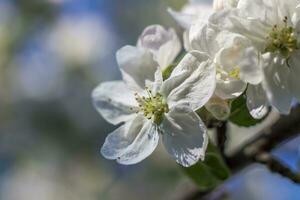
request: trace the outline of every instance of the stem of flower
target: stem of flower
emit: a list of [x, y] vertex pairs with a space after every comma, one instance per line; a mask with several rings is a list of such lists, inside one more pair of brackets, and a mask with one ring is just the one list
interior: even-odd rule
[[224, 159], [224, 161], [226, 161], [225, 148], [226, 143], [227, 139], [227, 123], [225, 122], [221, 122], [216, 128], [217, 147], [219, 148], [220, 152]]

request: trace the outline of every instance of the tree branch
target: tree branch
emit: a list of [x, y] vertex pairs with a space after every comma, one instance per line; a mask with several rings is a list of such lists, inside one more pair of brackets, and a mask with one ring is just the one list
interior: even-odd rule
[[[229, 167], [233, 173], [238, 171], [251, 163], [256, 162], [266, 165], [271, 171], [279, 174], [291, 180], [296, 183], [300, 183], [300, 174], [295, 173], [286, 166], [272, 156], [269, 152], [275, 147], [284, 141], [291, 138], [299, 135], [300, 131], [300, 105], [299, 107], [294, 108], [288, 116], [283, 116], [271, 127], [269, 127], [261, 132], [262, 133], [247, 142], [244, 146], [233, 155], [227, 158], [226, 160]], [[220, 147], [221, 152], [223, 152], [225, 146], [226, 136], [223, 131], [225, 129], [224, 124], [217, 128], [217, 142]], [[217, 198], [211, 198], [211, 194], [196, 192], [193, 194], [189, 194], [188, 198], [183, 198], [186, 200], [209, 199], [219, 199]]]
[[299, 184], [300, 182], [300, 174], [294, 173], [291, 169], [284, 165], [273, 156], [269, 153], [265, 152], [261, 152], [253, 158], [255, 162], [257, 162], [266, 165], [271, 171], [279, 174], [289, 179], [295, 183]]

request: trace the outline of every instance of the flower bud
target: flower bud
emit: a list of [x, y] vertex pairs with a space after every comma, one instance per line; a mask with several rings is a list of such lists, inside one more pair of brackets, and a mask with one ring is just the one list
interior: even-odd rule
[[216, 96], [214, 96], [209, 100], [205, 106], [206, 109], [217, 119], [222, 121], [227, 119], [230, 115], [230, 106], [227, 101], [220, 98]]
[[179, 39], [174, 29], [165, 29], [163, 26], [159, 25], [151, 25], [147, 27], [146, 27], [143, 32], [139, 38], [137, 46], [148, 50], [154, 55], [154, 59], [158, 62], [159, 66], [163, 69], [170, 65], [174, 60], [180, 51], [181, 49], [181, 44]]

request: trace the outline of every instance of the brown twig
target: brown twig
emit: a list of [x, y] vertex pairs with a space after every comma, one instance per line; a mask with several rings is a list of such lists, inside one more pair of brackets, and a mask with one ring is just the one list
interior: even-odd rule
[[[271, 171], [280, 174], [285, 177], [296, 183], [300, 183], [300, 174], [295, 173], [286, 166], [276, 159], [269, 153], [272, 149], [286, 140], [299, 135], [300, 131], [300, 108], [299, 106], [293, 110], [288, 116], [283, 116], [271, 127], [265, 130], [260, 134], [256, 137], [252, 139], [233, 155], [227, 158], [226, 160], [230, 169], [234, 172], [238, 171], [246, 166], [251, 163], [256, 162], [266, 165]], [[195, 192], [195, 195], [190, 194], [189, 197], [194, 197], [188, 199], [191, 200], [206, 199], [210, 197], [210, 195], [198, 193]], [[224, 138], [217, 138], [218, 145], [220, 141], [221, 151], [224, 148], [223, 144]], [[221, 126], [217, 132], [221, 132], [224, 131], [224, 127]]]
[[224, 159], [225, 160], [226, 160], [225, 149], [225, 147], [227, 139], [227, 124], [226, 122], [222, 122], [216, 127], [216, 131], [217, 147], [219, 148], [220, 152]]
[[227, 162], [230, 168], [233, 172], [237, 171], [244, 167], [253, 161], [253, 157], [259, 152], [268, 152], [286, 140], [299, 135], [300, 131], [300, 107], [296, 107], [298, 108], [293, 109], [289, 116], [283, 116], [271, 127], [265, 130], [260, 134], [256, 137], [252, 139], [233, 155], [227, 158]]
[[284, 165], [273, 156], [269, 153], [265, 152], [261, 152], [253, 158], [255, 162], [257, 162], [263, 164], [268, 167], [271, 171], [279, 174], [289, 179], [295, 183], [300, 183], [300, 174], [294, 173], [291, 169]]

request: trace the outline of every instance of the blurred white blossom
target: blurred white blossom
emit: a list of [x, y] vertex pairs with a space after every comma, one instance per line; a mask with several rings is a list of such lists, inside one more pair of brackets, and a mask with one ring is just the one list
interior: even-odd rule
[[59, 19], [54, 25], [50, 31], [48, 41], [47, 41], [50, 48], [58, 55], [69, 65], [74, 66], [91, 64], [100, 59], [109, 54], [113, 47], [113, 37], [105, 21], [100, 18], [102, 17], [91, 15], [86, 15], [82, 16], [81, 15], [77, 16], [65, 16]]
[[250, 39], [254, 47], [258, 50], [260, 58], [264, 76], [262, 84], [266, 92], [269, 101], [271, 105], [278, 109], [281, 113], [288, 114], [291, 108], [292, 97], [300, 98], [299, 80], [300, 72], [299, 67], [300, 59], [299, 42], [300, 38], [299, 31], [299, 21], [300, 11], [299, 7], [300, 1], [296, 0], [279, 1], [275, 0], [258, 0], [254, 1], [240, 0], [236, 10], [231, 10], [221, 13], [217, 13], [212, 18], [220, 27], [243, 35]]

